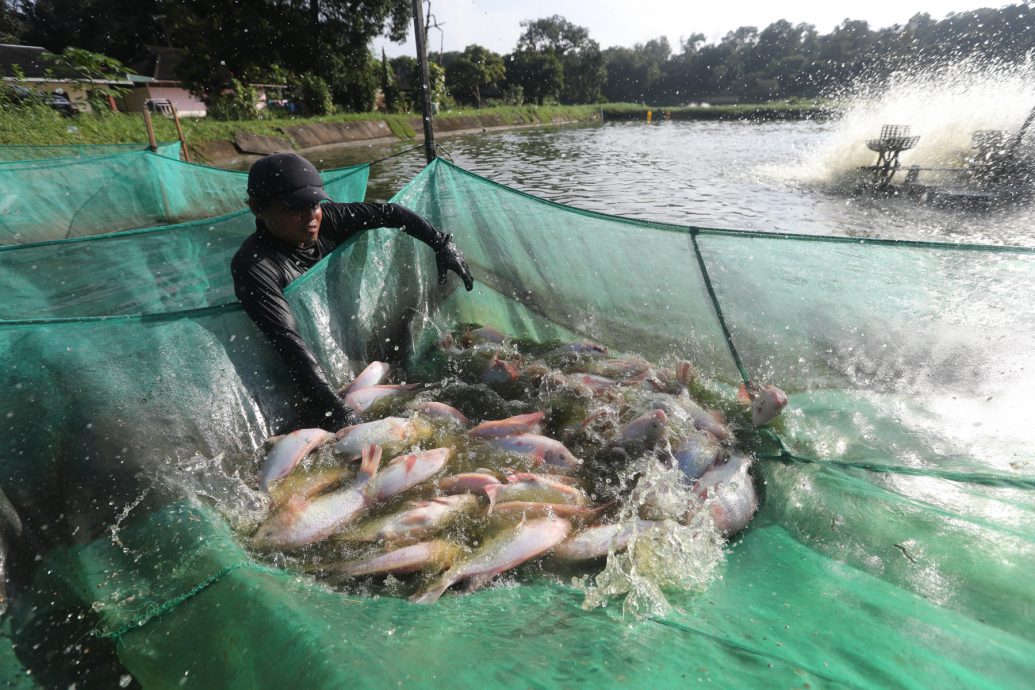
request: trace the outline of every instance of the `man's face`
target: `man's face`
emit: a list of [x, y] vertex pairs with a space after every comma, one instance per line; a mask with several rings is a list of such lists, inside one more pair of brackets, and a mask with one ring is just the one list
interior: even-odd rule
[[261, 211], [256, 212], [257, 217], [263, 221], [268, 231], [277, 238], [295, 247], [300, 247], [309, 242], [317, 239], [322, 219], [322, 209], [319, 203], [299, 209], [288, 208], [281, 200], [277, 199], [272, 201]]

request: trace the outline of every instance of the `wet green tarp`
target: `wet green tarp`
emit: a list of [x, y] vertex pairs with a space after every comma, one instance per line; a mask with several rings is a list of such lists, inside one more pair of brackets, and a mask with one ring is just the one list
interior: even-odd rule
[[679, 687], [708, 682], [720, 687], [1023, 688], [1035, 670], [1035, 513], [1031, 415], [1024, 401], [1035, 379], [1031, 295], [1035, 282], [1035, 254], [1027, 250], [773, 235], [669, 226], [575, 211], [488, 182], [439, 160], [395, 197], [454, 235], [478, 281], [474, 292], [436, 285], [433, 256], [397, 230], [372, 230], [344, 247], [288, 289], [301, 327], [335, 382], [345, 382], [371, 358], [416, 363], [441, 331], [458, 322], [488, 323], [526, 338], [585, 337], [651, 358], [688, 357], [718, 393], [731, 396], [744, 377], [784, 387], [792, 400], [774, 434], [755, 437], [764, 507], [731, 548], [719, 577], [702, 592], [668, 592], [671, 612], [645, 621], [623, 618], [620, 604], [586, 612], [577, 589], [540, 577], [423, 607], [389, 597], [373, 599], [336, 592], [304, 576], [257, 562], [232, 527], [257, 504], [254, 473], [239, 463], [289, 417], [287, 381], [273, 353], [237, 306], [0, 324], [4, 490], [18, 509], [42, 559], [13, 593], [10, 617], [14, 641], [66, 644], [59, 631], [32, 626], [44, 613], [86, 615], [101, 640], [112, 641], [124, 670], [146, 687], [388, 686]]

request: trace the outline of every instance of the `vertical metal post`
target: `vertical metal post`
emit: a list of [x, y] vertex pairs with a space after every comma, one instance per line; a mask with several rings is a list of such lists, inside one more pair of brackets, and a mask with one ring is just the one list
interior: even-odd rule
[[175, 105], [170, 100], [170, 105], [175, 125], [181, 145], [181, 149], [183, 160], [191, 163], [187, 145]]
[[427, 60], [426, 39], [421, 0], [412, 0], [412, 4], [414, 16], [415, 38], [419, 71], [421, 79], [421, 97], [423, 117], [424, 143], [427, 162], [430, 164], [436, 157], [431, 107], [430, 84], [429, 68]]
[[146, 104], [145, 104], [142, 111], [148, 135], [150, 149], [155, 152], [157, 151], [157, 143], [150, 114]]

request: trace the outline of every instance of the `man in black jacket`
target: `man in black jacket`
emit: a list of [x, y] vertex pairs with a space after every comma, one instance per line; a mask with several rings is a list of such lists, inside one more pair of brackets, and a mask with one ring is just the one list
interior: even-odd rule
[[422, 217], [397, 204], [339, 203], [330, 202], [316, 168], [309, 161], [293, 153], [277, 153], [258, 160], [250, 169], [248, 181], [249, 205], [256, 218], [256, 231], [244, 241], [232, 260], [231, 267], [236, 294], [249, 315], [283, 358], [304, 396], [299, 409], [299, 425], [333, 431], [356, 421], [354, 414], [339, 397], [313, 353], [301, 337], [283, 291], [286, 286], [311, 268], [341, 243], [367, 229], [386, 227], [399, 228], [430, 246], [435, 251], [440, 283], [444, 283], [449, 269], [458, 274], [469, 292], [473, 287], [472, 277], [462, 254], [447, 234], [438, 231]]

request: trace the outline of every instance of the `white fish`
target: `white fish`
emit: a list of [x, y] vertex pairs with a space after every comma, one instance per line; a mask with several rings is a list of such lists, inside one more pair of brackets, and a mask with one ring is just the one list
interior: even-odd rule
[[417, 603], [433, 603], [451, 586], [465, 580], [469, 582], [469, 592], [485, 585], [495, 576], [548, 551], [564, 540], [571, 531], [571, 524], [562, 518], [552, 517], [525, 521], [490, 540], [467, 558], [446, 572], [440, 579], [414, 600]]
[[398, 456], [389, 463], [371, 483], [370, 494], [377, 500], [382, 500], [408, 490], [433, 476], [443, 468], [452, 453], [452, 449], [443, 447], [421, 452]]
[[289, 500], [287, 505], [264, 522], [252, 539], [252, 547], [260, 549], [293, 550], [325, 539], [355, 519], [366, 510], [373, 501], [370, 489], [370, 481], [376, 476], [381, 457], [380, 447], [373, 446], [364, 451], [359, 473], [353, 485], [309, 500], [296, 496]]
[[375, 385], [355, 390], [344, 397], [345, 404], [357, 412], [364, 412], [377, 402], [387, 397], [398, 395], [419, 388], [418, 384], [398, 384], [394, 385]]
[[568, 469], [576, 469], [582, 462], [576, 457], [559, 441], [543, 436], [532, 434], [519, 434], [517, 435], [488, 439], [494, 444], [510, 452], [532, 455], [537, 462], [542, 462], [557, 467]]
[[371, 557], [338, 564], [327, 569], [329, 582], [337, 582], [352, 577], [385, 574], [404, 574], [420, 571], [431, 572], [440, 571], [452, 565], [462, 553], [462, 549], [453, 543], [443, 540], [432, 540], [404, 547]]
[[466, 514], [470, 514], [479, 510], [479, 500], [472, 494], [460, 494], [410, 502], [405, 510], [368, 524], [360, 525], [351, 534], [345, 535], [345, 539], [352, 541], [371, 541], [404, 542], [419, 541], [447, 527], [455, 520]]
[[343, 397], [352, 392], [380, 384], [390, 369], [389, 364], [379, 361], [375, 361], [368, 364], [353, 381], [339, 391], [339, 395]]
[[322, 429], [312, 428], [297, 430], [279, 438], [265, 459], [260, 478], [260, 490], [268, 491], [270, 482], [280, 479], [288, 474], [315, 448], [334, 439], [334, 435]]
[[399, 417], [387, 417], [374, 421], [345, 427], [338, 431], [335, 435], [338, 440], [335, 446], [335, 450], [346, 455], [351, 459], [358, 458], [365, 447], [369, 445], [404, 444], [413, 443], [428, 431], [407, 418]]

